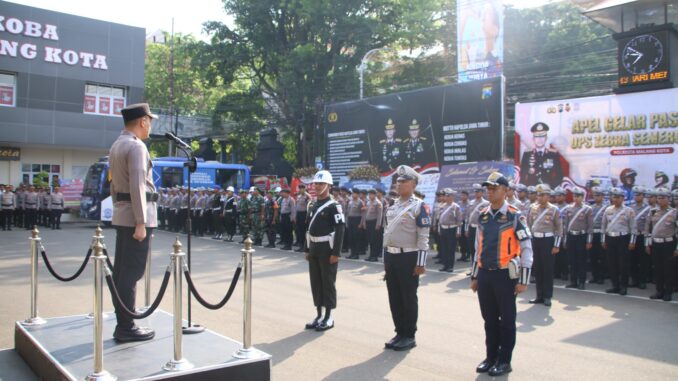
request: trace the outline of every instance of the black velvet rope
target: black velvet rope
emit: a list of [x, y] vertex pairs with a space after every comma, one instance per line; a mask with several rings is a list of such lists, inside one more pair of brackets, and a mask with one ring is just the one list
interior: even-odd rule
[[69, 277], [65, 277], [60, 275], [55, 271], [50, 262], [45, 251], [44, 246], [41, 249], [41, 255], [50, 274], [58, 280], [62, 282], [69, 282], [74, 280], [80, 276], [86, 267], [92, 253], [91, 247], [87, 252], [86, 256], [83, 262], [80, 266], [76, 273]]
[[164, 275], [159, 292], [151, 306], [144, 313], [136, 313], [129, 310], [121, 300], [117, 289], [115, 286], [112, 275], [106, 275], [106, 282], [111, 293], [114, 306], [116, 310], [120, 311], [125, 315], [134, 319], [144, 319], [153, 314], [161, 302], [169, 282], [171, 272], [169, 266]]
[[184, 270], [184, 274], [186, 278], [189, 288], [191, 292], [195, 297], [201, 305], [208, 309], [212, 310], [216, 310], [221, 308], [228, 302], [232, 295], [234, 291], [240, 276], [242, 269], [242, 265], [239, 265], [236, 270], [228, 290], [226, 294], [222, 300], [216, 304], [212, 304], [208, 302], [200, 295], [195, 286], [191, 277], [190, 272], [186, 269]]

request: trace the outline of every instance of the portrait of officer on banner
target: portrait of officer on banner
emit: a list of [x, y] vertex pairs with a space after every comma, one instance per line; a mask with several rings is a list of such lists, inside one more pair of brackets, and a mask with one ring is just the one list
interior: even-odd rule
[[389, 118], [385, 126], [384, 132], [386, 138], [379, 141], [381, 158], [380, 163], [380, 171], [386, 172], [395, 169], [399, 164], [401, 158], [404, 154], [402, 147], [402, 139], [395, 137], [395, 125], [392, 119]]
[[405, 149], [405, 160], [408, 165], [424, 167], [428, 164], [435, 161], [435, 153], [433, 149], [432, 142], [428, 137], [423, 136], [420, 126], [417, 120], [413, 119], [408, 129], [409, 137], [403, 141]]
[[532, 149], [523, 153], [520, 164], [521, 168], [520, 174], [522, 183], [528, 186], [533, 186], [539, 184], [547, 184], [554, 189], [561, 184], [563, 177], [563, 171], [561, 163], [561, 155], [557, 150], [547, 145], [549, 126], [541, 122], [537, 122], [531, 128], [532, 138], [534, 146]]

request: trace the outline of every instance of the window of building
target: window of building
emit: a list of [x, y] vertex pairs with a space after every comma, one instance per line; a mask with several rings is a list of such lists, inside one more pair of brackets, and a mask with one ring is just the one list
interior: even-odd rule
[[60, 181], [61, 171], [61, 165], [57, 164], [44, 164], [22, 163], [22, 183], [27, 184], [34, 184], [37, 179], [39, 179], [51, 186], [55, 185]]
[[126, 106], [126, 92], [124, 88], [107, 85], [95, 84], [86, 84], [83, 107], [83, 112], [87, 114], [109, 115], [116, 116], [120, 116], [121, 114], [120, 110]]
[[0, 106], [11, 107], [16, 107], [16, 75], [14, 74], [4, 72], [0, 72]]

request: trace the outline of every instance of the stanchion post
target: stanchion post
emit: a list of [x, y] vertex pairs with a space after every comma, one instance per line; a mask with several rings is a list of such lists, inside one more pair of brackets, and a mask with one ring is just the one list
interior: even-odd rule
[[[104, 239], [103, 230], [100, 225], [97, 225], [97, 227], [95, 230], [95, 234], [92, 238], [92, 241], [89, 249], [93, 250], [98, 241], [102, 246], [102, 251], [105, 247], [105, 244], [103, 240]], [[95, 318], [95, 314], [94, 312], [90, 312], [86, 317], [90, 319], [94, 319]], [[102, 319], [106, 319], [107, 315], [106, 313], [102, 312]]]
[[243, 320], [243, 347], [236, 352], [233, 356], [237, 358], [244, 359], [258, 357], [258, 353], [252, 347], [251, 337], [252, 307], [252, 255], [255, 250], [252, 247], [252, 241], [248, 236], [244, 242], [245, 246], [242, 250], [242, 260], [244, 268], [244, 291]]
[[45, 320], [38, 316], [37, 297], [38, 299], [38, 261], [41, 239], [39, 236], [39, 231], [35, 225], [31, 233], [30, 241], [31, 259], [31, 280], [30, 317], [26, 319], [21, 323], [25, 326], [34, 326], [46, 324]]
[[149, 247], [144, 276], [144, 302], [145, 300], [144, 307], [141, 309], [144, 311], [148, 309], [152, 303], [151, 298], [151, 267], [152, 251], [150, 245], [153, 240], [151, 239], [149, 242]]
[[182, 245], [177, 236], [173, 245], [174, 250], [170, 257], [172, 261], [172, 269], [174, 285], [173, 304], [173, 341], [174, 345], [173, 358], [164, 365], [163, 369], [169, 371], [179, 371], [191, 369], [195, 366], [187, 360], [183, 358], [182, 349], [182, 289], [183, 271], [182, 262], [185, 254], [182, 250]]
[[85, 381], [114, 381], [118, 379], [103, 368], [103, 289], [104, 269], [107, 269], [106, 262], [106, 256], [103, 255], [103, 245], [98, 239], [94, 246], [94, 254], [93, 258], [94, 264], [94, 323], [93, 327], [94, 337], [94, 369], [89, 375], [85, 377]]

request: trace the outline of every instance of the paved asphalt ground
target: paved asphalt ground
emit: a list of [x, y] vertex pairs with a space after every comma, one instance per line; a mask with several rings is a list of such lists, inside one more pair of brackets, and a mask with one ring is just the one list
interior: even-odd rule
[[[278, 380], [353, 380], [483, 380], [491, 377], [475, 374], [475, 367], [484, 357], [484, 331], [477, 298], [468, 288], [469, 280], [465, 275], [468, 264], [459, 263], [455, 274], [438, 273], [430, 260], [429, 271], [422, 277], [419, 292], [420, 307], [417, 339], [418, 347], [405, 353], [383, 350], [383, 343], [393, 335], [382, 264], [342, 259], [337, 284], [339, 298], [335, 329], [322, 333], [303, 331], [304, 324], [314, 316], [306, 263], [301, 254], [257, 247], [254, 257], [253, 316], [253, 339], [255, 346], [273, 355], [273, 379]], [[553, 307], [531, 306], [526, 300], [535, 296], [532, 286], [518, 300], [518, 338], [512, 364], [514, 371], [504, 379], [524, 380], [678, 380], [678, 304], [647, 300], [650, 290], [631, 289], [628, 297], [602, 294], [603, 286], [592, 286], [586, 291], [562, 289], [564, 282], [558, 281]], [[0, 348], [13, 348], [13, 323], [29, 315], [29, 231], [0, 232]], [[224, 295], [240, 257], [241, 245], [214, 241], [208, 238], [195, 238], [192, 245], [192, 273], [201, 295], [215, 303]], [[42, 318], [89, 313], [92, 306], [92, 266], [76, 281], [64, 284], [51, 277], [40, 260], [39, 314]], [[54, 267], [64, 275], [71, 275], [82, 261], [95, 229], [94, 224], [72, 223], [60, 231], [42, 230], [43, 243]], [[231, 301], [220, 311], [206, 310], [193, 300], [193, 320], [221, 334], [241, 340], [242, 324], [242, 279]], [[157, 230], [153, 243], [153, 291], [155, 295], [167, 264], [175, 234]], [[105, 241], [112, 255], [116, 235], [113, 229], [104, 229]], [[171, 313], [171, 299], [169, 291], [160, 306]], [[110, 296], [105, 292], [105, 310], [112, 310]], [[143, 302], [143, 286], [140, 282], [138, 301]], [[181, 236], [182, 243], [186, 246], [186, 236]]]

